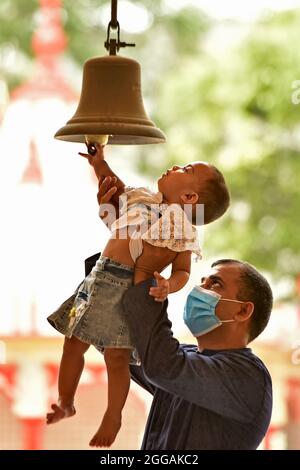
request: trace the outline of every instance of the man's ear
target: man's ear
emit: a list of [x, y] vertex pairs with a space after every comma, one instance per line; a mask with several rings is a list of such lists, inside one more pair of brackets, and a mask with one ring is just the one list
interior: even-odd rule
[[186, 192], [182, 193], [180, 197], [181, 201], [185, 204], [193, 204], [197, 203], [198, 199], [199, 199], [199, 195], [195, 192], [191, 191], [193, 192]]
[[239, 312], [236, 316], [236, 319], [239, 321], [245, 321], [249, 319], [252, 315], [254, 311], [254, 306], [253, 302], [243, 302], [245, 303], [241, 304], [241, 308]]

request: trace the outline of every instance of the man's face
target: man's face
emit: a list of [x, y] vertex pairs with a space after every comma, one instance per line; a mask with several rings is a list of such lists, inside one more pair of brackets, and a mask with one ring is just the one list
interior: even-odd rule
[[[234, 264], [221, 264], [211, 268], [211, 270], [207, 276], [202, 277], [200, 286], [204, 288], [220, 294], [222, 298], [237, 300], [237, 296], [241, 285], [241, 271], [240, 267]], [[239, 311], [242, 305], [234, 302], [218, 301], [216, 308], [216, 315], [222, 320], [232, 319], [235, 313]]]
[[204, 189], [207, 181], [215, 175], [211, 166], [204, 162], [194, 162], [183, 166], [176, 165], [166, 171], [158, 180], [158, 188], [169, 202], [180, 202], [180, 195], [185, 192], [194, 192], [198, 193], [199, 190]]

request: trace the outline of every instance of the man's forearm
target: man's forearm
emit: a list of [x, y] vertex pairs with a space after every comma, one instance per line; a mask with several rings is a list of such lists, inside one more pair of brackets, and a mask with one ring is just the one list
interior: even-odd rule
[[151, 280], [147, 280], [128, 289], [123, 298], [123, 306], [128, 326], [133, 342], [137, 348], [141, 360], [147, 377], [152, 380], [155, 377], [168, 375], [172, 370], [172, 366], [178, 350], [179, 345], [178, 341], [174, 338], [171, 329], [171, 324], [166, 313], [166, 303], [156, 302], [149, 294], [149, 289], [152, 285]]

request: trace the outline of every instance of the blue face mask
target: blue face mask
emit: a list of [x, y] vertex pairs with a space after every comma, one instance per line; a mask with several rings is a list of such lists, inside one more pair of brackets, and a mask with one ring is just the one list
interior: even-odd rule
[[243, 301], [221, 298], [221, 295], [215, 292], [205, 289], [201, 287], [195, 286], [188, 295], [184, 309], [184, 313], [183, 317], [185, 323], [195, 337], [201, 336], [216, 328], [224, 323], [236, 321], [234, 319], [221, 321], [217, 316], [215, 312], [215, 308], [219, 300], [240, 303], [244, 303]]

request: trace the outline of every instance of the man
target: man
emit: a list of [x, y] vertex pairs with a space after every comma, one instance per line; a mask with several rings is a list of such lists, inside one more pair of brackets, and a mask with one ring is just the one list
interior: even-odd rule
[[[154, 396], [146, 427], [142, 446], [144, 450], [235, 449], [256, 449], [264, 437], [270, 421], [272, 408], [272, 387], [270, 375], [261, 360], [246, 346], [259, 335], [267, 325], [272, 307], [272, 291], [266, 279], [251, 265], [238, 260], [220, 260], [213, 263], [211, 271], [198, 283], [205, 289], [199, 297], [189, 297], [185, 309], [185, 321], [195, 335], [197, 344], [181, 345], [173, 336], [167, 313], [168, 302], [155, 302], [156, 293], [163, 287], [164, 279], [160, 277], [157, 288], [149, 280], [131, 287], [125, 295], [123, 304], [131, 336], [141, 359], [141, 366], [131, 366], [132, 378]], [[109, 201], [114, 182], [113, 178], [108, 178], [99, 185], [98, 202], [102, 204]], [[202, 326], [198, 315], [203, 294], [206, 298], [206, 317], [213, 320], [212, 330], [196, 331]], [[146, 243], [139, 262], [143, 264], [143, 256], [147, 257]], [[188, 316], [191, 310], [196, 314], [196, 319]]]

